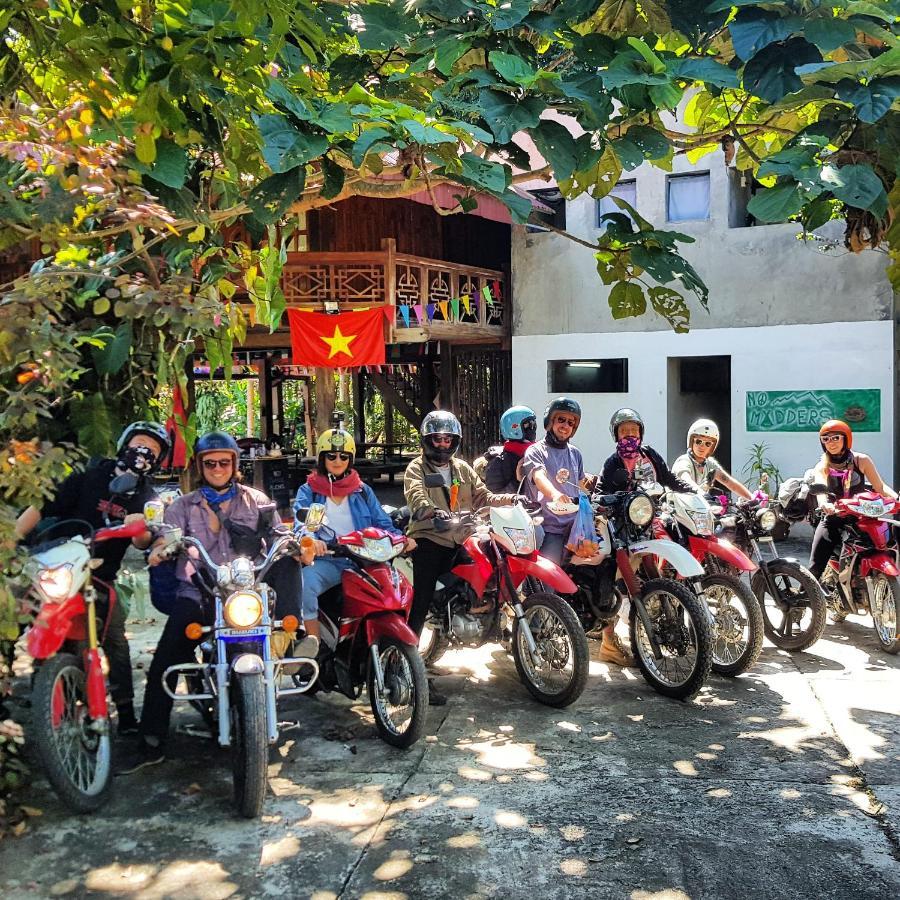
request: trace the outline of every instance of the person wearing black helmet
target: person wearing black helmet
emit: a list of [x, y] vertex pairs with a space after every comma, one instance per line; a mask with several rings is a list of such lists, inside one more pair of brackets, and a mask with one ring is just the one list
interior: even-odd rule
[[[214, 431], [199, 437], [195, 447], [194, 464], [200, 480], [199, 488], [174, 500], [165, 510], [165, 523], [200, 541], [215, 564], [225, 564], [241, 554], [260, 562], [264, 541], [270, 542], [280, 525], [275, 504], [263, 493], [242, 484], [239, 468], [240, 450], [234, 438], [224, 432]], [[140, 725], [140, 740], [132, 752], [122, 755], [116, 774], [123, 775], [162, 762], [173, 701], [163, 688], [163, 674], [171, 666], [192, 661], [197, 642], [185, 636], [185, 626], [195, 621], [209, 622], [210, 611], [203, 602], [202, 594], [191, 580], [192, 565], [183, 554], [176, 564], [177, 593], [174, 608], [164, 627], [148, 674]], [[287, 615], [299, 616], [301, 583], [299, 563], [290, 557], [277, 561], [269, 571], [268, 582], [276, 591], [275, 616], [280, 619]], [[165, 538], [161, 537], [153, 546], [148, 556], [148, 563], [152, 568], [164, 561]]]
[[[412, 553], [414, 598], [408, 625], [419, 635], [425, 623], [438, 578], [449, 571], [462, 543], [471, 532], [469, 528], [441, 528], [436, 526], [436, 520], [451, 518], [453, 513], [472, 511], [487, 506], [510, 505], [516, 498], [511, 494], [494, 494], [490, 492], [469, 464], [455, 457], [462, 438], [461, 424], [451, 412], [433, 411], [424, 418], [420, 431], [422, 454], [410, 463], [404, 475], [404, 493], [412, 519], [406, 534], [417, 543]], [[424, 481], [425, 476], [436, 473], [443, 476], [443, 487], [427, 487]], [[431, 703], [439, 706], [447, 700], [432, 690]]]
[[[157, 496], [147, 478], [158, 468], [169, 452], [170, 442], [165, 427], [155, 422], [139, 421], [127, 426], [118, 438], [115, 458], [102, 458], [92, 461], [84, 470], [72, 474], [61, 483], [55, 497], [40, 508], [30, 506], [19, 517], [15, 525], [17, 537], [24, 538], [36, 528], [42, 519], [55, 518], [62, 520], [78, 519], [87, 522], [94, 528], [127, 523], [143, 517], [143, 505]], [[120, 603], [109, 604], [109, 586], [115, 581], [128, 546], [126, 538], [99, 543], [93, 551], [102, 564], [94, 571], [98, 617], [106, 620], [102, 645], [109, 662], [111, 694], [117, 709], [119, 734], [135, 733], [138, 729], [133, 704], [133, 679], [129, 645], [125, 633], [125, 612]], [[111, 482], [128, 471], [137, 477], [137, 485], [125, 493], [112, 493]], [[144, 550], [150, 543], [149, 534], [131, 541], [137, 547]], [[65, 532], [55, 528], [54, 537], [60, 537]]]

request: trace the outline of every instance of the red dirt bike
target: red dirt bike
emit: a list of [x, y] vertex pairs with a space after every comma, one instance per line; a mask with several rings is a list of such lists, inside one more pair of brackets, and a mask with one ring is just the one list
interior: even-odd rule
[[[319, 617], [321, 636], [318, 654], [319, 676], [312, 690], [337, 690], [355, 700], [365, 685], [380, 738], [394, 746], [407, 749], [421, 737], [425, 729], [428, 699], [428, 686], [424, 663], [418, 651], [419, 638], [406, 624], [412, 601], [412, 586], [391, 564], [404, 550], [406, 539], [373, 526], [325, 542], [331, 555], [350, 561], [351, 565], [342, 575], [341, 585], [326, 592], [320, 597]], [[306, 510], [297, 510], [306, 531], [320, 539], [328, 537], [323, 505], [314, 503]], [[311, 540], [308, 533], [300, 542]]]
[[891, 532], [891, 525], [900, 525], [894, 517], [900, 513], [900, 502], [870, 491], [835, 501], [835, 514], [846, 526], [847, 532], [839, 557], [832, 557], [821, 579], [826, 601], [837, 622], [849, 614], [871, 613], [877, 638], [885, 651], [891, 654], [900, 653], [900, 639], [898, 635], [898, 619], [900, 615], [900, 552]]
[[761, 652], [764, 634], [763, 612], [750, 586], [741, 579], [742, 572], [753, 573], [758, 566], [731, 542], [714, 534], [715, 518], [705, 498], [693, 493], [688, 494], [666, 491], [666, 508], [656, 525], [657, 537], [668, 537], [685, 547], [707, 572], [699, 582], [714, 619], [712, 646], [712, 670], [720, 675], [734, 677], [749, 669], [757, 660]]
[[[107, 800], [112, 786], [114, 727], [96, 611], [97, 592], [91, 578], [92, 550], [96, 544], [112, 539], [133, 539], [147, 530], [143, 521], [93, 530], [88, 523], [72, 521], [59, 522], [47, 531], [78, 524], [86, 534], [46, 541], [32, 552], [31, 567], [33, 571], [30, 595], [40, 602], [40, 609], [27, 637], [27, 651], [39, 663], [34, 679], [32, 702], [35, 747], [50, 783], [65, 802], [77, 812], [93, 812]], [[109, 586], [109, 609], [118, 601], [115, 591]]]

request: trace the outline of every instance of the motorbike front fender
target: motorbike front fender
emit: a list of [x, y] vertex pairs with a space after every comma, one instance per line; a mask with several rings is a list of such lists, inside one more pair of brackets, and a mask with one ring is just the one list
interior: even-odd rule
[[652, 555], [659, 557], [672, 565], [681, 577], [690, 578], [701, 577], [704, 573], [704, 569], [688, 550], [672, 541], [668, 540], [650, 540], [630, 545], [627, 550], [630, 554], [639, 556]]
[[577, 592], [577, 587], [574, 582], [565, 571], [549, 559], [536, 554], [531, 556], [524, 556], [508, 555], [507, 562], [509, 572], [514, 586], [518, 588], [526, 577], [532, 577], [561, 594], [571, 594]]
[[721, 559], [729, 565], [742, 571], [750, 572], [755, 571], [758, 567], [749, 557], [729, 541], [719, 538], [698, 538], [694, 536], [689, 536], [689, 549], [692, 555], [699, 561], [708, 553]]
[[232, 671], [238, 675], [264, 674], [265, 670], [264, 662], [259, 655], [252, 653], [243, 653], [232, 660], [231, 665]]
[[893, 556], [887, 553], [875, 553], [871, 555], [863, 557], [860, 562], [860, 575], [865, 578], [873, 572], [880, 572], [889, 577], [896, 577], [900, 576], [900, 569], [898, 569], [896, 561]]
[[44, 603], [28, 634], [27, 643], [28, 654], [35, 659], [46, 659], [55, 654], [67, 639], [84, 640], [86, 636], [86, 606], [81, 594], [77, 594], [61, 603]]
[[412, 630], [404, 619], [394, 613], [387, 613], [379, 615], [374, 615], [367, 618], [364, 624], [367, 647], [385, 638], [392, 638], [403, 644], [418, 648], [419, 638]]

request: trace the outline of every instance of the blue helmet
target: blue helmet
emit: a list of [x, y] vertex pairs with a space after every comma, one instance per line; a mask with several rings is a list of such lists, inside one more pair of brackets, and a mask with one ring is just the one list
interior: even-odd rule
[[535, 411], [526, 406], [517, 405], [510, 408], [503, 413], [500, 420], [500, 432], [503, 440], [519, 440], [534, 441], [536, 437], [537, 423]]
[[205, 434], [196, 441], [195, 448], [195, 458], [199, 461], [203, 454], [215, 451], [228, 451], [234, 455], [235, 470], [240, 462], [241, 451], [235, 439], [230, 435], [221, 431], [213, 431]]

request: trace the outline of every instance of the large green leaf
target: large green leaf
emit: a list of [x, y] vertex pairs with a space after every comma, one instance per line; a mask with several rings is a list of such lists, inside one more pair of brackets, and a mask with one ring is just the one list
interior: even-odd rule
[[102, 375], [113, 375], [119, 372], [128, 360], [131, 349], [133, 336], [132, 322], [128, 320], [119, 324], [114, 333], [111, 329], [102, 330], [102, 337], [105, 342], [103, 347], [92, 347], [92, 355], [96, 371]]
[[265, 115], [258, 117], [257, 123], [263, 142], [262, 156], [274, 173], [283, 173], [320, 156], [329, 146], [328, 140], [324, 135], [314, 134], [300, 130], [292, 124], [290, 120], [281, 115]]
[[286, 172], [274, 174], [260, 182], [249, 194], [248, 203], [255, 217], [261, 224], [268, 225], [279, 221], [299, 197], [304, 189], [306, 176], [304, 164]]
[[668, 321], [676, 333], [685, 333], [689, 332], [690, 310], [684, 297], [676, 291], [663, 286], [653, 286], [647, 290], [653, 310]]
[[743, 78], [744, 89], [772, 103], [776, 103], [786, 96], [803, 88], [803, 82], [794, 70], [799, 66], [823, 61], [821, 55], [816, 47], [802, 38], [794, 38], [785, 42], [768, 46], [755, 55], [744, 67]]
[[375, 3], [359, 3], [350, 8], [360, 17], [365, 27], [357, 35], [360, 46], [363, 50], [388, 50], [395, 47], [405, 47], [410, 43], [410, 39], [418, 29], [418, 24], [414, 17], [408, 15], [401, 4]]
[[466, 152], [460, 157], [461, 171], [457, 177], [460, 181], [498, 195], [503, 193], [507, 188], [509, 184], [510, 173], [508, 168], [498, 163], [486, 160], [474, 154]]
[[531, 0], [505, 0], [507, 1], [494, 7], [485, 8], [485, 4], [480, 4], [482, 11], [485, 12], [495, 30], [504, 30], [520, 23], [531, 12]]
[[436, 69], [442, 74], [448, 77], [452, 74], [453, 66], [471, 47], [471, 43], [462, 35], [456, 35], [443, 41], [436, 47], [434, 56]]
[[186, 150], [170, 140], [158, 140], [156, 144], [156, 154], [152, 164], [145, 164], [139, 161], [135, 161], [134, 168], [164, 185], [177, 190], [183, 187], [187, 179], [188, 157]]
[[568, 130], [560, 123], [552, 120], [543, 120], [530, 133], [538, 150], [544, 158], [552, 167], [554, 176], [557, 181], [570, 179], [577, 166], [578, 158], [578, 151], [575, 140]]
[[671, 145], [666, 137], [655, 129], [645, 125], [636, 125], [629, 128], [625, 137], [639, 148], [645, 159], [652, 160], [663, 158], [668, 154]]
[[856, 37], [856, 29], [853, 24], [843, 19], [827, 16], [823, 17], [812, 18], [807, 21], [803, 30], [806, 38], [818, 47], [824, 53], [830, 52], [845, 44], [853, 42]]
[[793, 183], [779, 185], [759, 192], [748, 203], [748, 212], [760, 221], [772, 223], [785, 221], [790, 217], [797, 214], [803, 206], [804, 196], [798, 184]]
[[509, 143], [517, 132], [537, 125], [545, 104], [535, 98], [528, 98], [517, 100], [505, 94], [491, 90], [483, 90], [480, 95], [483, 119], [499, 144]]
[[613, 286], [608, 298], [609, 308], [614, 319], [620, 319], [643, 315], [646, 311], [647, 305], [645, 296], [640, 285], [634, 282], [626, 281], [619, 281]]
[[735, 52], [742, 60], [749, 60], [761, 50], [773, 43], [782, 41], [794, 32], [803, 28], [803, 19], [794, 16], [782, 17], [776, 13], [758, 10], [742, 10], [728, 27]]
[[489, 55], [489, 61], [492, 67], [508, 82], [515, 84], [527, 84], [534, 81], [537, 71], [518, 55], [493, 50]]
[[836, 198], [849, 206], [870, 211], [880, 217], [885, 214], [887, 207], [887, 197], [882, 181], [872, 169], [865, 165], [853, 164], [838, 168], [830, 165], [823, 167], [821, 174], [821, 181]]
[[524, 224], [528, 221], [533, 209], [531, 200], [509, 189], [498, 197], [507, 207], [510, 211], [513, 222], [517, 224]]
[[304, 101], [290, 90], [283, 82], [275, 78], [270, 78], [269, 83], [265, 91], [267, 98], [271, 100], [276, 107], [292, 114], [302, 121], [308, 121], [311, 117], [310, 109]]
[[353, 144], [352, 157], [353, 166], [360, 167], [369, 152], [377, 148], [391, 149], [392, 145], [391, 133], [383, 128], [377, 127], [364, 130]]
[[844, 79], [837, 84], [836, 91], [838, 98], [854, 107], [856, 114], [863, 122], [874, 123], [883, 117], [891, 108], [894, 102], [900, 95], [900, 77], [890, 77], [875, 80], [866, 85], [849, 79]]
[[691, 58], [678, 60], [669, 66], [669, 71], [676, 76], [694, 81], [699, 81], [719, 87], [736, 88], [739, 84], [739, 78], [736, 71], [712, 58]]
[[324, 178], [320, 196], [324, 199], [332, 199], [340, 194], [345, 182], [345, 172], [342, 166], [332, 160], [327, 156], [323, 156], [321, 162]]

